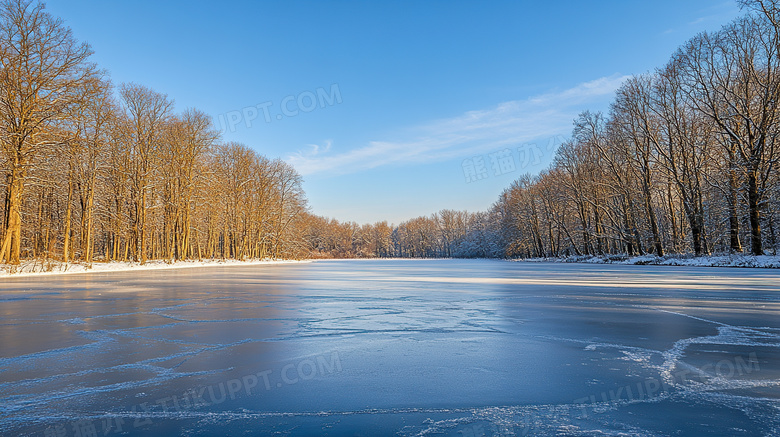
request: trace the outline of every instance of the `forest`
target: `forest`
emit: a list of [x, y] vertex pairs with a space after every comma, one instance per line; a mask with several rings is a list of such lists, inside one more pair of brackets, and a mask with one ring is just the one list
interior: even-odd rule
[[445, 210], [395, 225], [384, 222], [363, 225], [317, 216], [309, 210], [300, 175], [288, 162], [263, 156], [247, 145], [223, 141], [210, 116], [193, 107], [176, 113], [171, 97], [137, 83], [112, 84], [107, 73], [90, 60], [93, 51], [87, 43], [77, 41], [62, 20], [49, 14], [42, 4], [26, 0], [6, 0], [0, 10], [0, 158], [2, 203], [0, 263], [15, 265], [26, 259], [50, 259], [66, 262], [84, 262], [208, 259], [395, 257], [482, 257], [515, 258], [621, 254], [705, 254], [717, 253], [776, 254], [778, 243], [780, 128], [780, 8], [776, 1], [743, 0], [744, 15], [718, 31], [699, 34], [681, 46], [666, 64], [655, 71], [631, 77], [620, 86], [607, 114], [585, 111], [576, 118], [570, 138], [559, 147], [549, 168], [536, 175], [524, 175], [507, 187], [487, 212]]

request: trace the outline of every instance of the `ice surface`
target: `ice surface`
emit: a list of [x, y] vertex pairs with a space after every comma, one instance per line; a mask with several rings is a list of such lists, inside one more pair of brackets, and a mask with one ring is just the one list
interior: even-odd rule
[[530, 263], [472, 260], [353, 260], [274, 265], [243, 265], [202, 268], [5, 278], [0, 286], [0, 435], [172, 435], [345, 435], [460, 436], [537, 435], [560, 436], [777, 435], [780, 425], [780, 273], [770, 270], [621, 265]]

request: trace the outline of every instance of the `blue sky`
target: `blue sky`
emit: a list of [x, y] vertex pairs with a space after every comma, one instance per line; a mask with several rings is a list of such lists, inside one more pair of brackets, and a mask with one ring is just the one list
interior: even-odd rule
[[[192, 106], [212, 115], [225, 140], [242, 142], [268, 157], [286, 159], [300, 171], [313, 213], [361, 223], [385, 220], [393, 223], [445, 209], [487, 210], [503, 189], [524, 172], [537, 173], [549, 164], [556, 144], [570, 134], [572, 120], [584, 109], [606, 111], [621, 78], [661, 67], [679, 45], [702, 30], [715, 30], [740, 14], [735, 1], [700, 0], [507, 2], [449, 1], [308, 1], [304, 2], [102, 1], [48, 1], [47, 10], [64, 19], [78, 39], [88, 41], [96, 52], [93, 60], [109, 72], [114, 83], [137, 82], [169, 95], [179, 111]], [[498, 160], [504, 149], [510, 154]]]

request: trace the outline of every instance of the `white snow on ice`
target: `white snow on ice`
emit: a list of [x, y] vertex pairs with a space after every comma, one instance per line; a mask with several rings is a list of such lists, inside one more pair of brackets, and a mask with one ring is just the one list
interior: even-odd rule
[[173, 262], [160, 260], [147, 261], [144, 265], [138, 262], [123, 262], [119, 261], [107, 262], [94, 262], [90, 264], [82, 263], [65, 263], [57, 261], [26, 261], [15, 268], [9, 265], [0, 264], [0, 277], [12, 277], [63, 274], [98, 272], [106, 272], [184, 268], [239, 265], [241, 266], [271, 264], [293, 263], [310, 262], [310, 261], [260, 259], [240, 260], [209, 259], [207, 260], [177, 261]]

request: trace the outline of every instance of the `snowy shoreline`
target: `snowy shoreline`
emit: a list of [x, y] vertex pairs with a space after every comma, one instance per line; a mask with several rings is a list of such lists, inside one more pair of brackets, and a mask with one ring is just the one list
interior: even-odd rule
[[219, 259], [215, 260], [187, 261], [168, 262], [161, 260], [148, 261], [143, 265], [137, 262], [94, 262], [90, 265], [76, 262], [72, 263], [65, 263], [57, 261], [23, 261], [15, 273], [11, 273], [11, 265], [0, 265], [0, 278], [20, 277], [46, 275], [112, 272], [190, 268], [216, 266], [240, 266], [310, 262], [310, 260], [276, 260], [268, 259], [236, 260], [230, 259], [226, 260]]
[[566, 263], [610, 264], [633, 265], [653, 265], [676, 266], [709, 267], [767, 268], [772, 269], [780, 269], [780, 256], [764, 255], [760, 256], [744, 255], [717, 255], [696, 257], [692, 255], [687, 256], [675, 255], [660, 257], [653, 255], [646, 255], [629, 257], [624, 255], [609, 255], [601, 256], [592, 255], [588, 256], [575, 256], [551, 258], [540, 258], [512, 259], [513, 262], [543, 262]]
[[[212, 260], [167, 262], [162, 260], [152, 260], [142, 265], [136, 262], [93, 262], [91, 266], [80, 262], [66, 263], [55, 261], [24, 261], [13, 274], [10, 265], [0, 265], [0, 278], [27, 277], [33, 276], [132, 271], [206, 267], [213, 266], [242, 266], [276, 264], [305, 263], [326, 260], [407, 260], [411, 258], [322, 258], [320, 259], [294, 260], [283, 260], [261, 259], [246, 260], [220, 259]], [[589, 256], [580, 256], [514, 259], [506, 260], [512, 262], [530, 262], [604, 264], [684, 266], [701, 267], [724, 267], [780, 269], [780, 256], [721, 255], [697, 257], [676, 255], [661, 257], [646, 255], [630, 257], [623, 255], [613, 255], [601, 256], [591, 255]], [[454, 258], [414, 258], [418, 260], [437, 260]]]

